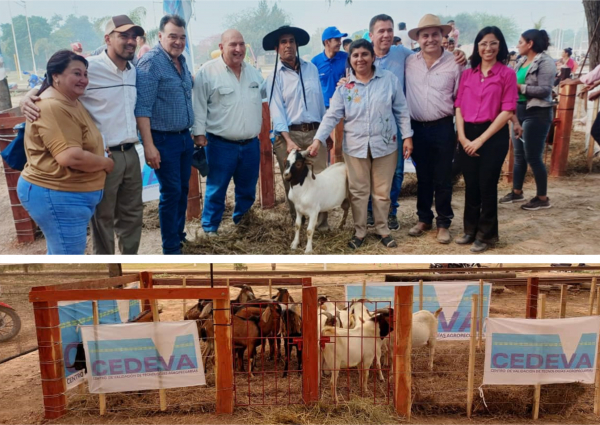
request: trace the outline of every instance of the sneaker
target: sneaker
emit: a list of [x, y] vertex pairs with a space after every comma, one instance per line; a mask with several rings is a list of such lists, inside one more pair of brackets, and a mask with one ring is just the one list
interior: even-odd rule
[[514, 193], [514, 191], [512, 191], [506, 195], [499, 200], [500, 205], [501, 204], [506, 204], [520, 202], [526, 201], [525, 200], [523, 193], [519, 194]]
[[217, 231], [205, 231], [205, 236], [209, 238], [217, 238], [219, 235]]
[[373, 227], [375, 223], [372, 211], [368, 211], [367, 218], [367, 227]]
[[391, 230], [396, 230], [400, 228], [399, 223], [396, 215], [394, 215], [390, 214], [389, 216], [388, 214], [388, 228]]
[[521, 206], [522, 209], [530, 211], [533, 211], [541, 209], [546, 209], [551, 208], [550, 199], [548, 198], [544, 201], [540, 200], [537, 196], [535, 197], [525, 204]]

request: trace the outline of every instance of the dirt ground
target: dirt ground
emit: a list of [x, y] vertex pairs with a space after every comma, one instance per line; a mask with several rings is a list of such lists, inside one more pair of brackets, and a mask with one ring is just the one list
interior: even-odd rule
[[[357, 372], [341, 373], [337, 391], [344, 402], [336, 406], [331, 400], [328, 376], [322, 380], [319, 405], [311, 407], [301, 406], [301, 375], [292, 372], [287, 379], [280, 376], [284, 363], [268, 361], [259, 355], [256, 377], [249, 380], [246, 374], [236, 372], [236, 407], [233, 416], [221, 416], [214, 414], [215, 405], [214, 368], [208, 365], [206, 374], [208, 387], [167, 390], [168, 410], [160, 413], [157, 391], [147, 391], [108, 395], [107, 399], [108, 413], [103, 417], [99, 416], [97, 396], [91, 395], [82, 387], [67, 392], [69, 414], [51, 423], [71, 424], [94, 423], [159, 424], [163, 423], [252, 424], [285, 423], [316, 424], [400, 423], [404, 421], [395, 414], [391, 405], [393, 377], [384, 365], [385, 382], [377, 383], [371, 373], [367, 394], [360, 396]], [[533, 396], [533, 387], [503, 386], [483, 388], [485, 404], [477, 389], [482, 381], [484, 351], [477, 351], [475, 371], [474, 412], [470, 421], [465, 414], [467, 384], [468, 342], [438, 341], [433, 372], [427, 369], [428, 353], [427, 348], [415, 349], [412, 356], [413, 423], [437, 424], [498, 423], [534, 423], [530, 418]], [[45, 423], [37, 351], [0, 364], [0, 424], [28, 423]], [[541, 423], [596, 424], [598, 419], [593, 413], [593, 385], [566, 384], [542, 386], [540, 417]], [[17, 304], [23, 319], [22, 345], [32, 338], [33, 323], [26, 297], [29, 287], [41, 284], [38, 278], [7, 277], [1, 277], [3, 294], [11, 294], [10, 302]], [[524, 287], [513, 287], [501, 294], [492, 295], [490, 317], [524, 317], [526, 292]], [[383, 275], [313, 277], [313, 285], [319, 287], [319, 294], [326, 294], [333, 300], [343, 300], [344, 284], [363, 280], [382, 281]], [[568, 292], [567, 317], [587, 315], [589, 290]], [[184, 308], [182, 300], [161, 300], [161, 321], [181, 320]], [[548, 294], [546, 317], [559, 317], [559, 293], [553, 291]], [[67, 279], [43, 277], [42, 285], [78, 280], [72, 276]], [[290, 293], [297, 302], [301, 302], [301, 289], [290, 287]], [[268, 296], [268, 288], [254, 288], [257, 296]], [[295, 353], [291, 358], [291, 370], [297, 367]], [[187, 300], [185, 308], [190, 308], [196, 300]], [[0, 359], [5, 352], [6, 346], [0, 345]], [[273, 406], [276, 395], [280, 406]], [[268, 269], [270, 265], [262, 264], [260, 269]], [[232, 297], [238, 291], [232, 288]], [[248, 386], [252, 394], [249, 399]], [[21, 305], [16, 303], [25, 298]], [[348, 402], [349, 387], [351, 396]]]
[[[574, 132], [571, 142], [568, 177], [549, 179], [549, 195], [553, 205], [552, 209], [529, 212], [521, 210], [519, 204], [499, 205], [500, 242], [488, 254], [561, 254], [580, 255], [597, 253], [597, 242], [600, 238], [600, 159], [595, 159], [593, 173], [587, 173], [583, 148], [583, 132]], [[186, 229], [190, 243], [184, 249], [184, 254], [251, 254], [258, 255], [281, 254], [303, 254], [306, 241], [306, 230], [301, 230], [300, 250], [292, 251], [289, 247], [293, 238], [293, 227], [285, 201], [281, 177], [275, 174], [277, 206], [271, 210], [262, 210], [257, 201], [247, 218], [238, 226], [233, 225], [231, 218], [234, 203], [233, 182], [230, 186], [219, 238], [209, 239], [204, 237], [198, 220], [189, 222]], [[435, 230], [420, 238], [413, 238], [407, 235], [408, 229], [416, 223], [416, 176], [406, 173], [398, 215], [400, 229], [391, 233], [398, 243], [398, 249], [385, 249], [374, 235], [369, 236], [362, 247], [356, 252], [345, 246], [353, 234], [353, 225], [351, 213], [344, 229], [337, 229], [342, 217], [341, 210], [330, 212], [330, 223], [332, 230], [314, 235], [314, 254], [459, 254], [470, 255], [469, 247], [453, 244], [441, 245], [435, 240]], [[44, 254], [46, 250], [43, 236], [33, 243], [24, 245], [17, 242], [8, 197], [1, 196], [0, 204], [0, 254]], [[158, 217], [158, 200], [144, 204], [144, 226], [139, 254], [162, 254]], [[461, 180], [455, 186], [452, 204], [455, 216], [451, 231], [453, 238], [462, 236], [462, 220], [464, 201], [464, 184]], [[535, 196], [535, 183], [529, 175], [524, 188], [526, 198]], [[499, 183], [499, 197], [510, 191], [510, 185]], [[0, 177], [0, 193], [6, 193], [6, 180]], [[89, 237], [86, 253], [91, 254], [91, 241]]]

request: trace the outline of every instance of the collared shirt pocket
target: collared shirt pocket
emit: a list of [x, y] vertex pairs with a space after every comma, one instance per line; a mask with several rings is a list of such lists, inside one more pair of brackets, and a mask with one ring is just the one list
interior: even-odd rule
[[220, 87], [218, 88], [219, 98], [219, 104], [224, 107], [228, 107], [233, 105], [235, 102], [235, 97], [234, 89], [230, 87]]
[[256, 104], [261, 104], [262, 102], [262, 97], [259, 83], [255, 81], [254, 81], [249, 84], [249, 96], [251, 101]]

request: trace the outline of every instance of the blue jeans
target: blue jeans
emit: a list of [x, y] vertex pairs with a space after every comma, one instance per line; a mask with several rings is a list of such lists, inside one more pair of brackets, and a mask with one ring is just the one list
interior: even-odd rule
[[185, 240], [184, 230], [186, 218], [186, 214], [193, 150], [193, 141], [189, 131], [179, 134], [174, 134], [152, 131], [153, 142], [160, 154], [161, 161], [160, 166], [155, 172], [159, 185], [160, 194], [159, 209], [159, 219], [161, 232], [163, 253], [167, 255], [174, 254], [181, 254], [181, 242]]
[[233, 215], [233, 220], [235, 224], [239, 223], [242, 217], [252, 206], [255, 200], [256, 190], [259, 175], [260, 159], [260, 144], [258, 138], [254, 138], [250, 143], [242, 144], [224, 141], [207, 134], [208, 144], [206, 148], [207, 161], [209, 166], [209, 171], [206, 182], [206, 189], [204, 207], [202, 215], [202, 226], [205, 232], [216, 232], [220, 225], [225, 207], [225, 200], [227, 189], [232, 178], [235, 186], [235, 205]]
[[17, 187], [17, 194], [23, 206], [42, 231], [46, 239], [48, 255], [84, 255], [87, 239], [87, 227], [96, 207], [102, 198], [103, 190], [88, 192], [70, 192], [48, 189], [31, 183], [20, 176]]
[[546, 139], [552, 123], [553, 113], [553, 107], [533, 107], [527, 110], [525, 104], [518, 103], [517, 106], [517, 117], [523, 129], [523, 133], [522, 138], [525, 142], [513, 137], [514, 155], [514, 172], [513, 189], [522, 190], [528, 163], [533, 172], [536, 184], [537, 192], [537, 196], [546, 196], [547, 192], [547, 170], [543, 161], [543, 155]]
[[416, 165], [417, 183], [417, 214], [420, 222], [432, 225], [434, 215], [431, 209], [435, 198], [435, 208], [437, 213], [436, 224], [437, 228], [449, 228], [454, 215], [451, 204], [452, 194], [452, 164], [456, 143], [456, 135], [453, 122], [449, 121], [432, 126], [425, 126], [421, 123], [413, 121], [412, 126], [414, 132], [413, 139], [414, 148], [412, 157]]
[[[397, 210], [399, 207], [399, 202], [398, 202], [404, 177], [404, 171], [405, 161], [403, 151], [402, 143], [403, 143], [400, 132], [398, 131], [397, 139], [399, 144], [398, 149], [398, 159], [396, 168], [392, 182], [390, 193], [390, 199], [391, 201], [389, 215], [397, 216]], [[368, 207], [368, 211], [372, 211], [372, 201], [370, 196], [369, 198]]]

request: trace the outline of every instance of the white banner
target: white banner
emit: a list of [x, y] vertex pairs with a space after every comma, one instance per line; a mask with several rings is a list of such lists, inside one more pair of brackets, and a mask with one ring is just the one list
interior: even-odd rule
[[142, 197], [144, 203], [150, 201], [159, 199], [160, 196], [158, 180], [155, 173], [155, 170], [150, 167], [146, 164], [143, 146], [140, 142], [135, 145], [139, 158], [141, 170], [142, 170], [142, 182], [143, 186]]
[[579, 382], [593, 385], [597, 360], [597, 347], [600, 328], [600, 316], [561, 319], [488, 319], [486, 346], [485, 354], [484, 385], [528, 385]]
[[[423, 309], [433, 313], [441, 307], [442, 311], [438, 318], [438, 340], [464, 340], [470, 338], [471, 320], [471, 299], [473, 294], [479, 294], [479, 283], [464, 281], [449, 281], [445, 282], [423, 283]], [[419, 283], [409, 282], [405, 283], [400, 282], [396, 283], [368, 283], [366, 289], [366, 298], [375, 303], [365, 305], [372, 311], [378, 308], [393, 307], [394, 293], [395, 286], [413, 286], [413, 313], [419, 311]], [[483, 317], [484, 321], [488, 317], [491, 298], [492, 283], [484, 283]], [[347, 284], [346, 289], [346, 299], [349, 300], [362, 298], [362, 284]]]
[[89, 389], [90, 393], [107, 393], [138, 390], [176, 388], [202, 385], [206, 385], [196, 323], [192, 321], [137, 323], [121, 325], [82, 326], [82, 334], [85, 351]]

